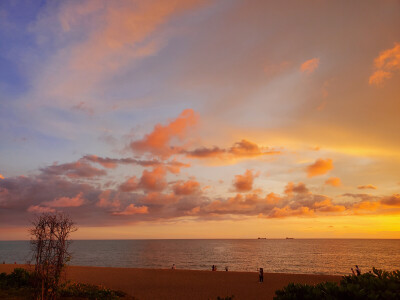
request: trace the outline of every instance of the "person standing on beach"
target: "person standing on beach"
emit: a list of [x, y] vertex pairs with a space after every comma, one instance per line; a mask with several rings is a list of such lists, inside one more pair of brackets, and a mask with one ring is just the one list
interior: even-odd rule
[[361, 275], [361, 271], [358, 266], [359, 265], [355, 265], [356, 269], [355, 268], [358, 277], [359, 276]]
[[259, 271], [259, 281], [260, 283], [263, 282], [263, 268], [260, 268]]

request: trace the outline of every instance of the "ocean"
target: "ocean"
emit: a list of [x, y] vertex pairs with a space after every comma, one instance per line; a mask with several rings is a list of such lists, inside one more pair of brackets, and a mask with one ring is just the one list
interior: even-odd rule
[[[68, 265], [115, 267], [150, 268], [170, 268], [174, 263], [178, 269], [211, 270], [211, 265], [216, 265], [219, 270], [224, 270], [226, 266], [232, 271], [252, 271], [256, 272], [258, 267], [263, 267], [265, 272], [346, 275], [351, 273], [350, 268], [357, 264], [365, 273], [374, 267], [387, 270], [400, 270], [400, 240], [328, 239], [256, 239], [252, 240], [232, 239], [222, 240], [76, 240], [71, 244], [72, 259]], [[29, 241], [0, 241], [0, 262], [24, 264], [31, 259]]]

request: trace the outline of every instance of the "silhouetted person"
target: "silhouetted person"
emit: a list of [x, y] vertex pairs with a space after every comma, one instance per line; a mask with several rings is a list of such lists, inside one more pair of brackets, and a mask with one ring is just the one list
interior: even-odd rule
[[215, 271], [215, 265], [212, 265], [212, 271]]
[[356, 269], [355, 269], [357, 276], [360, 276], [361, 275], [361, 271], [358, 266], [359, 265], [355, 265]]
[[172, 270], [176, 269], [176, 268], [175, 264], [173, 264], [171, 269], [174, 269]]
[[228, 271], [228, 266], [226, 266], [225, 269], [225, 271]]
[[259, 271], [259, 282], [263, 282], [263, 268], [260, 268]]

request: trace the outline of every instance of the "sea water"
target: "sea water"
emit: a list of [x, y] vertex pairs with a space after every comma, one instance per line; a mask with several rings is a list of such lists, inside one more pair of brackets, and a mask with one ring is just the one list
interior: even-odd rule
[[[216, 265], [219, 270], [224, 270], [226, 266], [232, 271], [257, 271], [258, 267], [263, 267], [265, 272], [299, 273], [310, 274], [331, 274], [344, 275], [352, 273], [350, 268], [357, 264], [365, 273], [374, 267], [387, 270], [400, 270], [400, 240], [328, 239], [256, 239], [252, 240], [236, 239], [226, 240], [77, 240], [73, 242], [70, 248], [72, 255], [69, 265], [114, 267], [151, 268], [170, 268], [174, 263], [177, 269], [211, 270], [211, 265]], [[25, 263], [31, 260], [31, 254], [29, 241], [0, 241], [0, 263]]]

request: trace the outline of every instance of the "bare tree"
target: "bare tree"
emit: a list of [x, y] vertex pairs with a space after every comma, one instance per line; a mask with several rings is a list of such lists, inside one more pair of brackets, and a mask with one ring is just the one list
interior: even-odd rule
[[56, 298], [62, 272], [65, 265], [70, 259], [71, 255], [68, 250], [70, 243], [69, 237], [71, 233], [77, 230], [77, 228], [70, 218], [66, 215], [61, 213], [45, 213], [37, 217], [32, 223], [32, 228], [30, 228], [31, 240], [31, 246], [33, 253], [33, 259], [35, 262], [35, 273], [37, 277], [37, 298], [44, 299], [54, 299]]

